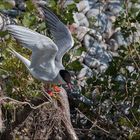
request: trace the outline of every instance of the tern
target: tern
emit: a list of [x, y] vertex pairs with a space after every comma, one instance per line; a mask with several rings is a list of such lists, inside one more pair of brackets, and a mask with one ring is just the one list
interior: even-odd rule
[[66, 70], [62, 63], [62, 59], [65, 53], [73, 47], [74, 43], [72, 36], [67, 26], [63, 24], [55, 14], [49, 9], [43, 6], [41, 6], [41, 10], [44, 14], [44, 18], [47, 23], [52, 36], [53, 36], [53, 40], [48, 37], [29, 29], [22, 26], [16, 25], [7, 25], [7, 29], [10, 34], [24, 47], [31, 50], [32, 51], [31, 60], [29, 60], [14, 50], [12, 48], [11, 51], [16, 57], [22, 61], [34, 78], [35, 78], [42, 81], [47, 83], [66, 84], [70, 87], [71, 83], [71, 77], [70, 73]]

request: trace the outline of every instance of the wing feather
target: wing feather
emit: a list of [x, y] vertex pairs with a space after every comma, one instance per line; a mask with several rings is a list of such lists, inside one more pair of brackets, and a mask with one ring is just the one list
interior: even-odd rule
[[72, 36], [69, 30], [66, 25], [64, 25], [54, 13], [44, 6], [40, 5], [41, 8], [44, 15], [45, 19], [47, 22], [48, 26], [50, 29], [50, 31], [54, 39], [55, 44], [58, 46], [58, 50], [56, 58], [58, 59], [56, 60], [61, 60], [64, 55], [68, 50], [72, 48], [73, 44], [74, 44]]
[[[39, 73], [36, 75], [40, 75], [40, 74], [45, 76], [44, 79], [48, 79], [52, 80], [56, 75], [55, 60], [58, 49], [54, 42], [49, 38], [36, 32], [24, 27], [15, 25], [7, 25], [7, 29], [12, 36], [19, 42], [23, 45], [23, 47], [30, 49], [32, 51], [31, 62], [30, 66], [29, 66], [33, 71]], [[38, 72], [42, 71], [41, 72], [41, 73]], [[47, 76], [46, 74], [47, 72]]]

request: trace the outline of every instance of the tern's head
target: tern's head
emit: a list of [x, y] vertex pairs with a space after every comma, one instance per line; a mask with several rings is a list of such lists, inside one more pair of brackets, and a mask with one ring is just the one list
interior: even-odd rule
[[71, 88], [71, 77], [70, 73], [66, 70], [60, 70], [59, 72], [64, 81], [66, 82], [69, 88]]

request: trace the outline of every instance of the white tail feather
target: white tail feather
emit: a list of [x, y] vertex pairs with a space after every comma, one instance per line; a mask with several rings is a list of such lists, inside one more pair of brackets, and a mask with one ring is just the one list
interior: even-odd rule
[[17, 52], [11, 48], [9, 48], [8, 51], [9, 51], [13, 54], [24, 63], [27, 68], [29, 69], [31, 62], [26, 58], [21, 55]]

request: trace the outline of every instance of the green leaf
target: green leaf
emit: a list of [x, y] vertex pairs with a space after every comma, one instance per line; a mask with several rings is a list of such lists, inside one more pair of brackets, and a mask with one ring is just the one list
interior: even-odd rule
[[140, 24], [140, 10], [136, 17], [136, 19]]
[[29, 27], [35, 24], [36, 18], [35, 16], [30, 13], [27, 12], [27, 14], [26, 12], [23, 18], [22, 22], [24, 26]]
[[85, 51], [87, 50], [83, 47], [81, 47], [79, 48], [74, 50], [74, 54], [72, 55], [76, 56], [80, 56], [84, 50]]
[[69, 69], [71, 69], [75, 71], [80, 71], [83, 67], [79, 61], [77, 60], [76, 60], [72, 62], [68, 65]]
[[94, 79], [93, 81], [93, 78], [88, 78], [87, 81], [86, 81], [88, 85], [93, 83]]
[[[69, 23], [73, 23], [74, 22], [73, 15], [74, 10], [76, 13], [77, 9], [76, 5], [77, 4], [73, 3], [69, 5], [64, 9], [65, 10], [61, 12], [60, 10], [61, 13], [65, 19], [64, 18], [66, 24], [68, 22]], [[62, 14], [62, 12], [63, 12], [63, 13]]]
[[75, 3], [79, 3], [81, 1], [79, 0], [74, 0]]
[[4, 2], [0, 1], [0, 10], [10, 9], [13, 8], [12, 4], [8, 3], [10, 2], [6, 2], [2, 1]]
[[31, 12], [32, 11], [33, 12], [35, 8], [35, 6], [32, 2], [31, 0], [28, 0], [26, 3], [28, 11]]
[[43, 22], [39, 24], [37, 30], [38, 31], [42, 31], [46, 29], [46, 24], [47, 23]]
[[57, 0], [49, 0], [49, 5], [52, 7], [56, 7], [57, 3]]
[[121, 117], [119, 120], [119, 124], [121, 125], [130, 127], [131, 125], [129, 121], [128, 123], [128, 121], [125, 117]]
[[70, 60], [70, 55], [67, 53], [66, 53], [63, 58], [63, 64], [66, 65], [67, 65], [67, 64]]
[[6, 31], [0, 31], [0, 37], [5, 37], [3, 36], [7, 35], [8, 32]]
[[77, 8], [75, 3], [73, 3], [69, 5], [68, 4], [67, 9], [68, 11], [72, 10], [76, 10]]
[[133, 4], [138, 2], [138, 0], [131, 0], [131, 1]]

